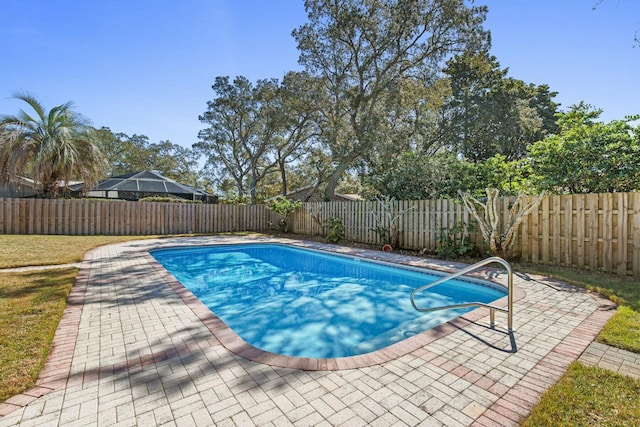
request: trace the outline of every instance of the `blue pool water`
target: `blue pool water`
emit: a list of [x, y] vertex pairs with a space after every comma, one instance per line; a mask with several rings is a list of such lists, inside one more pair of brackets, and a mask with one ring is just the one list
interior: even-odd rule
[[[441, 310], [425, 315], [414, 310], [410, 301], [410, 292], [417, 287], [436, 280], [440, 276], [368, 261], [276, 244], [243, 244], [154, 250], [151, 254], [160, 263], [246, 342], [265, 351], [292, 356], [318, 358], [330, 358], [356, 355], [376, 350], [448, 321], [472, 309]], [[418, 294], [415, 302], [420, 306], [438, 306], [466, 302], [491, 302], [506, 295], [502, 289], [474, 282], [453, 280]]]

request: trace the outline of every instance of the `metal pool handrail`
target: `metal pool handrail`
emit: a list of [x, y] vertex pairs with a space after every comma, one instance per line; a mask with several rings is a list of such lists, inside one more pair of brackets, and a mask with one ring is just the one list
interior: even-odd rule
[[[508, 332], [512, 333], [513, 313], [513, 273], [510, 264], [500, 257], [490, 257], [456, 272], [450, 274], [435, 281], [417, 288], [412, 291], [410, 296], [412, 305], [417, 311], [424, 312], [429, 312], [446, 309], [455, 308], [463, 308], [477, 306], [485, 307], [490, 309], [490, 326], [494, 329], [495, 319], [495, 309], [507, 313]], [[495, 262], [500, 264], [507, 270], [508, 278], [508, 284], [507, 288], [508, 292], [508, 299], [507, 308], [494, 306], [490, 304], [479, 302], [473, 302], [426, 308], [421, 308], [416, 305], [414, 298], [417, 293], [465, 274], [484, 266]]]

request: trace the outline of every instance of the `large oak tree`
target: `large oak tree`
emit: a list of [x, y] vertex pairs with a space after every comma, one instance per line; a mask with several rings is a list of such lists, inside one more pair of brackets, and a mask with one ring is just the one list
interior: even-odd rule
[[342, 174], [366, 153], [375, 150], [380, 136], [380, 127], [388, 119], [379, 113], [389, 108], [380, 106], [395, 98], [391, 92], [402, 86], [401, 82], [408, 77], [419, 78], [428, 81], [436, 76], [444, 61], [452, 54], [484, 46], [489, 38], [481, 26], [486, 14], [486, 7], [469, 7], [464, 0], [305, 0], [305, 7], [310, 21], [293, 31], [293, 35], [301, 52], [299, 62], [304, 65], [308, 73], [322, 80], [325, 101], [322, 105], [325, 119], [323, 123], [324, 139], [331, 153], [335, 167], [327, 185], [325, 199], [331, 198]]
[[279, 142], [280, 115], [276, 106], [278, 95], [278, 83], [276, 79], [259, 80], [255, 85], [243, 76], [238, 76], [231, 82], [228, 76], [216, 78], [212, 87], [217, 97], [208, 103], [208, 109], [198, 119], [209, 126], [198, 133], [200, 141], [192, 146], [196, 151], [206, 157], [205, 167], [223, 179], [231, 176], [236, 185], [238, 196], [242, 198], [249, 196], [253, 205], [257, 203], [257, 186], [269, 173], [275, 171], [277, 163], [274, 153]]

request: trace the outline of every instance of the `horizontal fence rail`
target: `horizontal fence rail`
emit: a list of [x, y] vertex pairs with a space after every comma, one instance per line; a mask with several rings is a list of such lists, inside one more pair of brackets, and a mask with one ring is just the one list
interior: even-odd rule
[[270, 229], [270, 224], [277, 220], [277, 216], [263, 205], [183, 204], [179, 203], [109, 201], [74, 199], [0, 199], [0, 234], [49, 234], [72, 235], [139, 235], [230, 232], [239, 231], [262, 231]]
[[[523, 261], [538, 264], [564, 266], [640, 277], [640, 193], [631, 193], [560, 195], [545, 196], [520, 225], [514, 251]], [[269, 230], [280, 218], [264, 206], [187, 204], [66, 199], [0, 199], [0, 234], [125, 235], [204, 233]], [[434, 253], [442, 232], [463, 225], [471, 225], [475, 222], [460, 202], [450, 199], [401, 201], [391, 205], [375, 201], [306, 203], [288, 221], [290, 231], [310, 235], [325, 235], [327, 220], [338, 217], [345, 226], [345, 239], [376, 245], [382, 244], [378, 230], [396, 225], [400, 248]], [[506, 222], [513, 197], [499, 199], [500, 214]], [[468, 236], [479, 248], [484, 244], [478, 229], [466, 231]]]

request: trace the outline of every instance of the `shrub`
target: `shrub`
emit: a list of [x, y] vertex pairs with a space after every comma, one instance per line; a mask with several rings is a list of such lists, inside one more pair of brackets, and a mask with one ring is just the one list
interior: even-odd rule
[[286, 233], [288, 232], [288, 224], [287, 220], [296, 210], [302, 206], [302, 202], [298, 201], [294, 201], [290, 200], [283, 196], [278, 196], [273, 199], [267, 204], [267, 208], [272, 211], [278, 214], [282, 217], [278, 222], [278, 227], [281, 232]]
[[439, 258], [452, 259], [471, 254], [476, 249], [474, 244], [469, 238], [468, 231], [473, 231], [473, 226], [462, 223], [457, 223], [451, 228], [441, 227], [438, 233], [436, 244], [436, 252]]
[[332, 217], [325, 220], [326, 236], [326, 240], [332, 243], [336, 243], [340, 241], [344, 236], [345, 228], [343, 224], [341, 219], [336, 217]]

